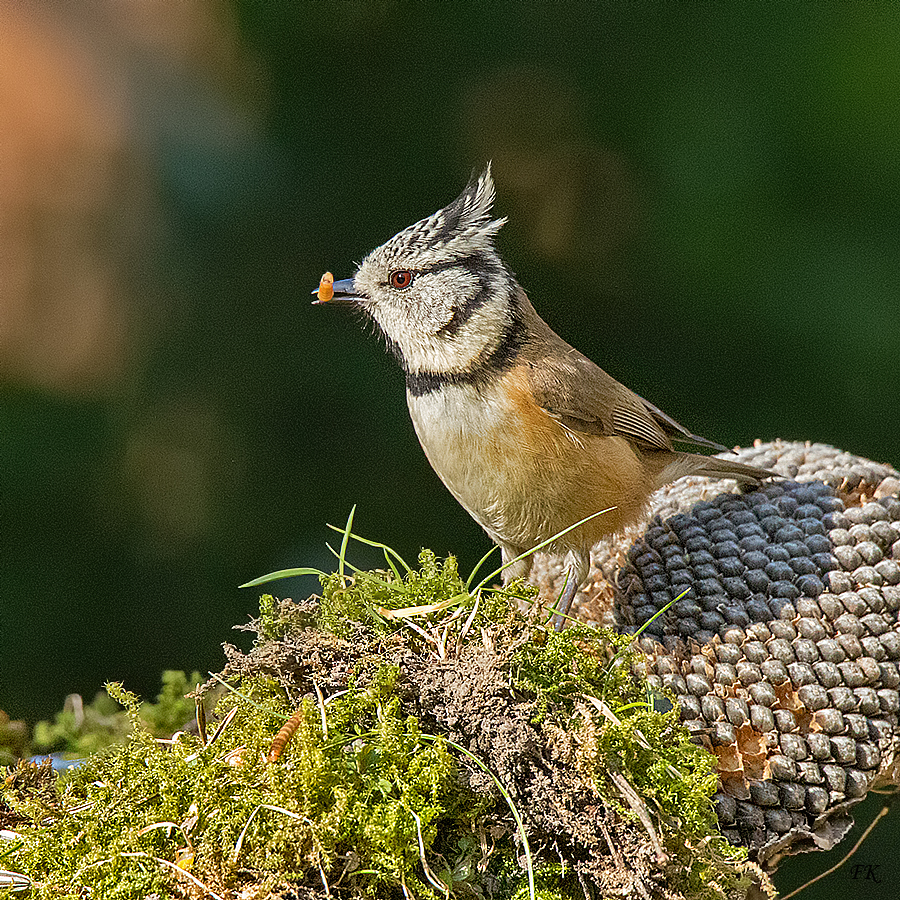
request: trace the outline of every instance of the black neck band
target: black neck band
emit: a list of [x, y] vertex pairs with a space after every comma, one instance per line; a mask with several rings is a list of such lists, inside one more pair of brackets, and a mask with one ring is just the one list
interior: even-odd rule
[[479, 385], [483, 384], [493, 376], [508, 369], [514, 364], [525, 341], [525, 325], [517, 313], [509, 323], [501, 340], [486, 358], [477, 361], [467, 369], [448, 372], [436, 372], [428, 371], [406, 372], [407, 392], [414, 397], [420, 397], [446, 386]]

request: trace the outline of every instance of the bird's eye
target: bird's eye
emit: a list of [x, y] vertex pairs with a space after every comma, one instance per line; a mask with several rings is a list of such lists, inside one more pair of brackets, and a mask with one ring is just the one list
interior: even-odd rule
[[389, 277], [389, 283], [393, 288], [402, 290], [408, 288], [412, 282], [413, 278], [412, 272], [408, 270], [398, 270], [391, 273]]

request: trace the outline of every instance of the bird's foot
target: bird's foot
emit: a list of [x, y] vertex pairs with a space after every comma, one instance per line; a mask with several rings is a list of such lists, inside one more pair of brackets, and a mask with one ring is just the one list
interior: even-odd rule
[[568, 614], [579, 586], [579, 581], [571, 571], [567, 571], [565, 584], [555, 605], [551, 623], [556, 631], [561, 631], [565, 626], [569, 618]]

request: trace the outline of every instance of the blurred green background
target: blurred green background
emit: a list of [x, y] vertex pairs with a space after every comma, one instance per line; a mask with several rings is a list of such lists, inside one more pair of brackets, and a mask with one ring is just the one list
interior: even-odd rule
[[[106, 678], [152, 695], [162, 668], [219, 668], [222, 640], [243, 640], [230, 629], [256, 611], [256, 595], [236, 585], [276, 567], [331, 566], [326, 523], [342, 524], [356, 502], [358, 530], [414, 557], [423, 544], [472, 566], [490, 544], [431, 472], [408, 422], [401, 375], [381, 345], [344, 310], [311, 307], [309, 294], [326, 268], [345, 278], [368, 250], [457, 196], [472, 170], [494, 161], [501, 251], [550, 325], [609, 371], [697, 432], [730, 445], [777, 437], [825, 441], [878, 460], [900, 464], [896, 422], [900, 325], [900, 6], [892, 4], [443, 3], [210, 0], [22, 4], [0, 0], [0, 709], [31, 720], [51, 713], [71, 690], [90, 696]], [[358, 565], [377, 560], [356, 550]]]

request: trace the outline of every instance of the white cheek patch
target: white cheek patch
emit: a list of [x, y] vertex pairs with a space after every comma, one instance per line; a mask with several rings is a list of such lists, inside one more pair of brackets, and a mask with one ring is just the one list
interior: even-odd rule
[[429, 334], [421, 332], [407, 334], [403, 339], [396, 339], [402, 350], [408, 371], [452, 374], [469, 371], [487, 358], [506, 332], [509, 320], [509, 309], [506, 297], [493, 298], [482, 306], [453, 334], [435, 333]]

